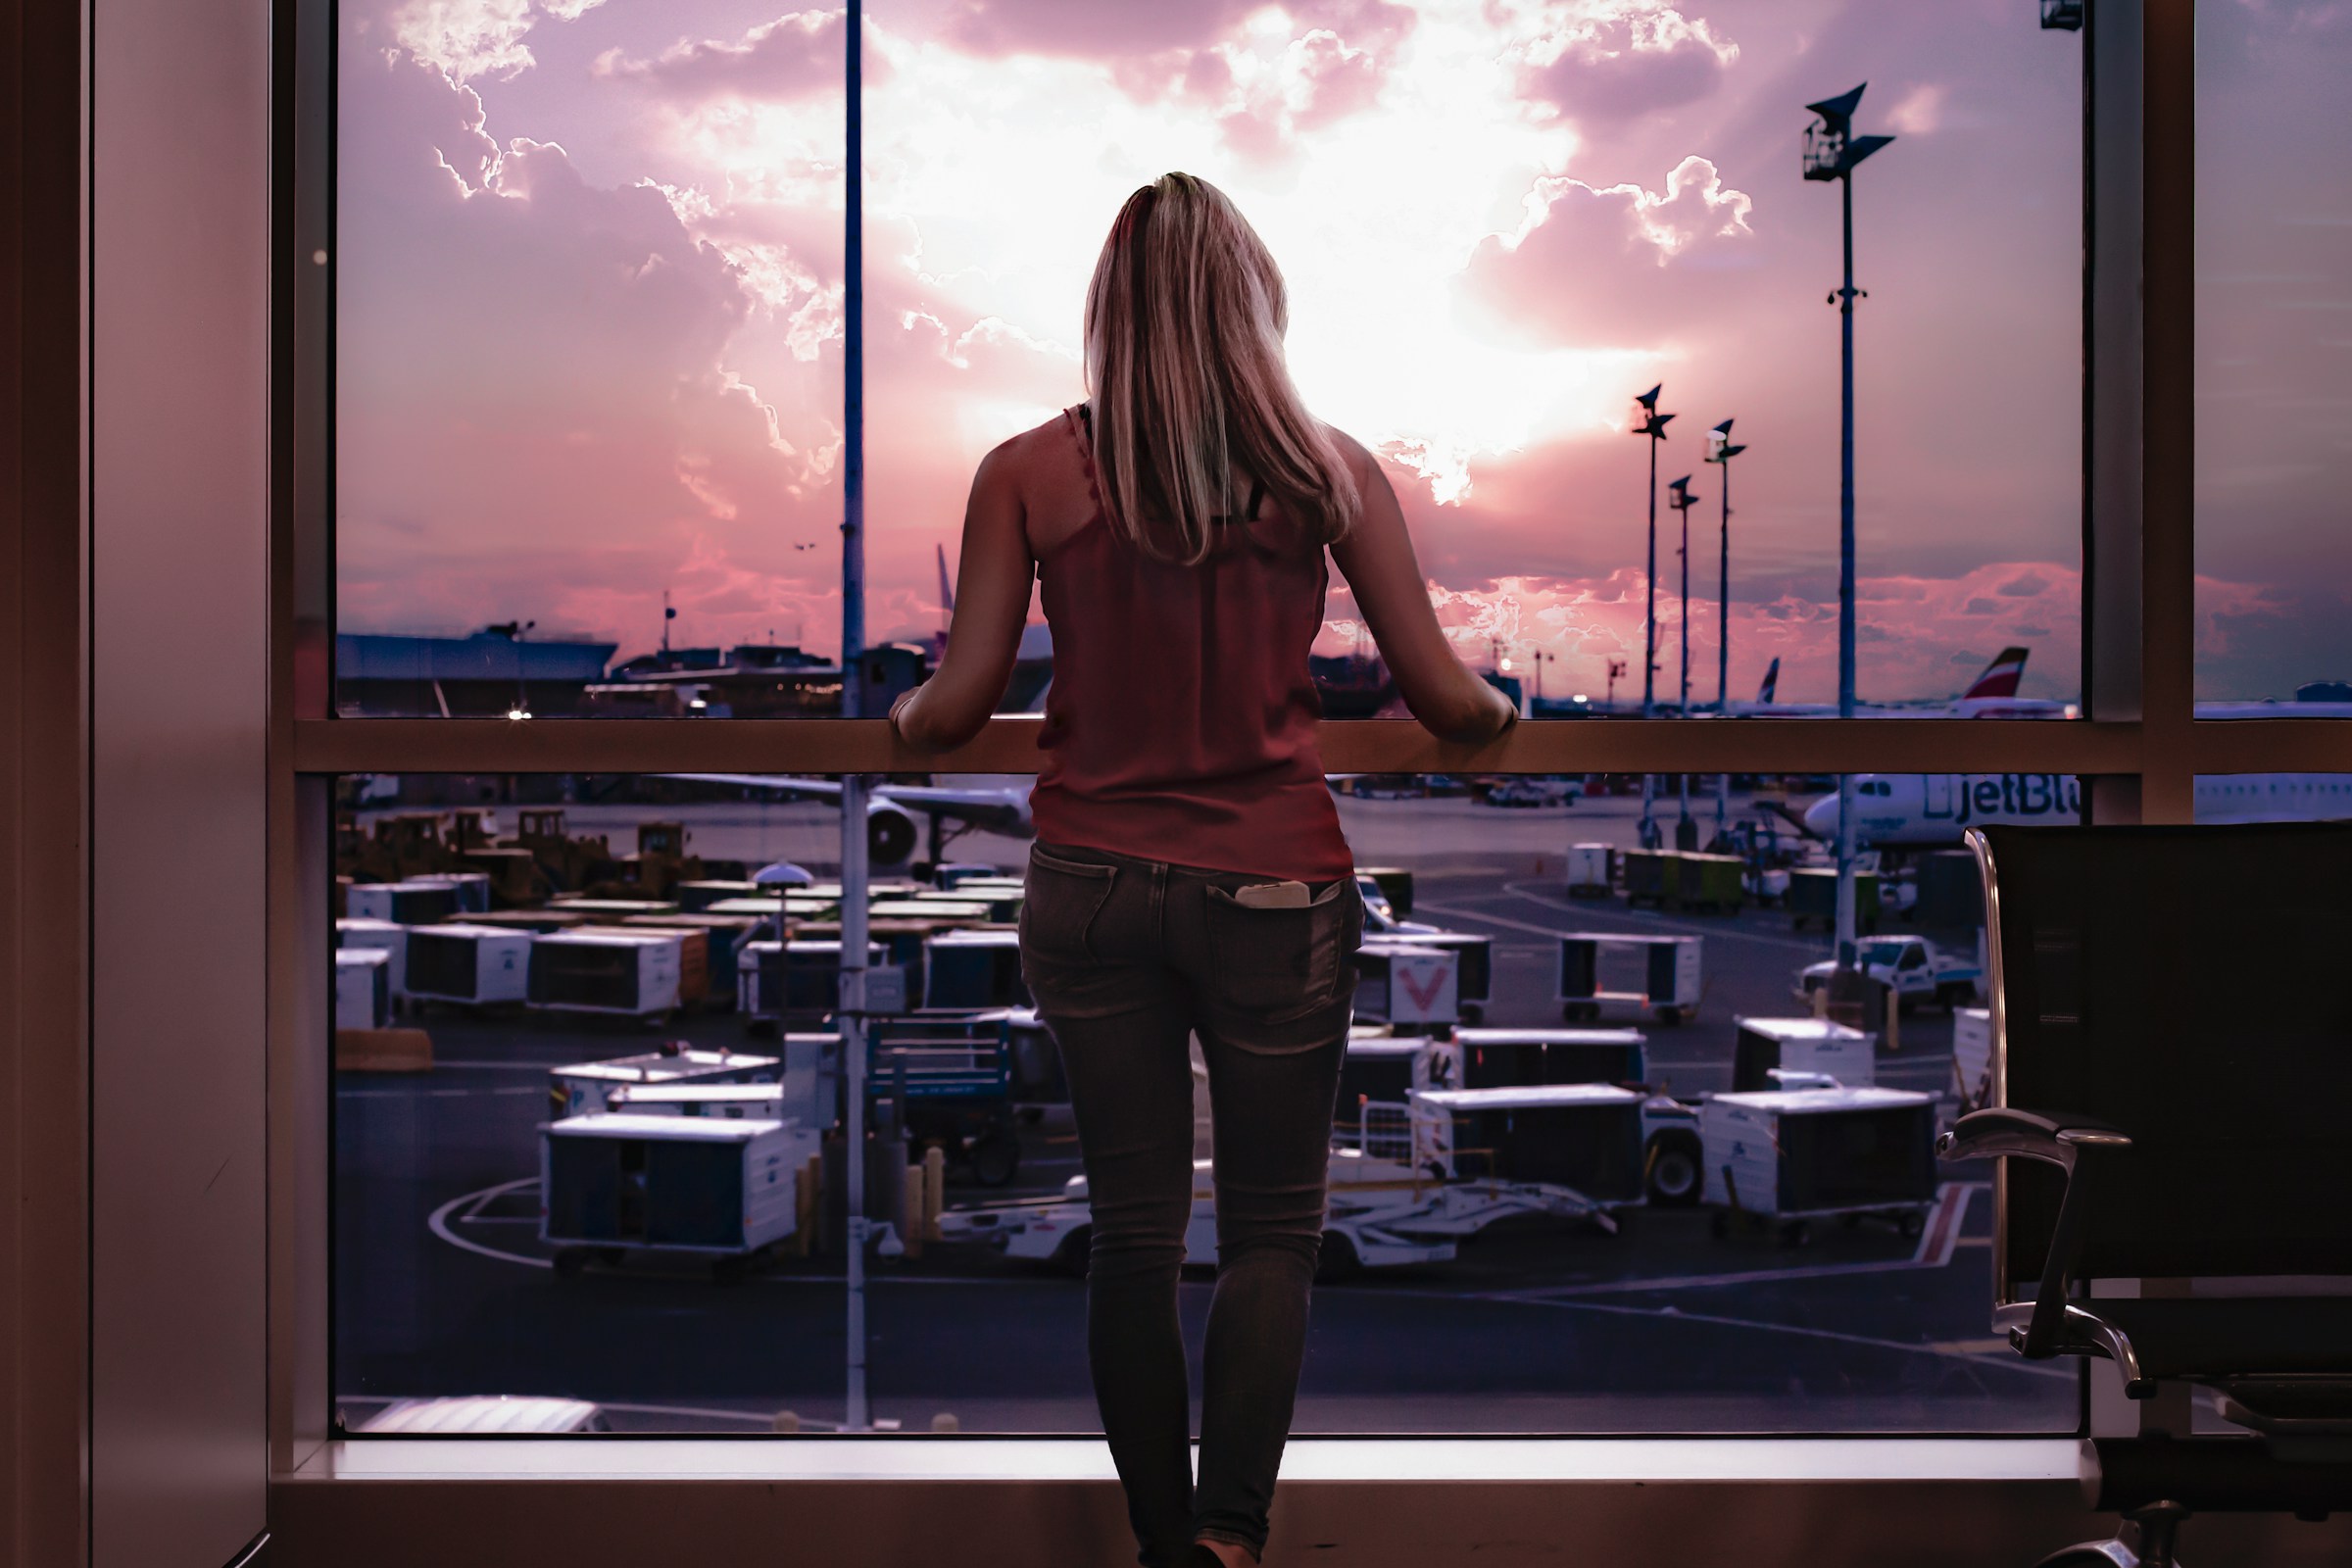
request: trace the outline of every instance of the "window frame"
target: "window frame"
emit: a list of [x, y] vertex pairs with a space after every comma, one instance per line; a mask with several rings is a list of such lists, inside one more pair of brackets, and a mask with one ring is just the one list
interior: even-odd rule
[[[389, 1446], [364, 1463], [327, 1430], [329, 1084], [316, 1042], [323, 1028], [330, 779], [341, 772], [1035, 771], [1037, 719], [998, 718], [966, 747], [936, 757], [904, 748], [883, 720], [394, 719], [332, 716], [332, 456], [334, 0], [273, 0], [279, 34], [276, 184], [279, 272], [271, 327], [278, 449], [272, 509], [271, 853], [270, 1222], [271, 1468], [319, 1518], [359, 1519], [374, 1501], [338, 1513], [330, 1494], [395, 1478], [463, 1513], [505, 1505], [529, 1514], [570, 1487], [591, 1503], [610, 1475], [681, 1478], [688, 1448], [659, 1440], [602, 1440], [588, 1447], [518, 1443]], [[1405, 721], [1326, 721], [1320, 732], [1327, 765], [1348, 772], [2038, 772], [2082, 775], [2094, 821], [2187, 822], [2199, 773], [2352, 770], [2352, 719], [2197, 720], [2193, 707], [2194, 0], [2094, 0], [2083, 37], [2083, 717], [2073, 721], [1658, 719], [1526, 721], [1487, 747], [1449, 746]], [[1916, 1534], [1922, 1497], [1969, 1496], [1969, 1519], [2046, 1461], [2048, 1439], [1778, 1438], [1415, 1440], [1392, 1486], [1419, 1478], [1434, 1487], [1577, 1476], [1603, 1488], [1652, 1481], [1647, 1508], [1681, 1509], [1690, 1488], [1747, 1475], [1855, 1488], [1873, 1515]], [[1009, 1480], [974, 1460], [986, 1445], [1038, 1455], [1025, 1440], [970, 1439], [906, 1451], [887, 1465], [827, 1457], [881, 1439], [809, 1440], [763, 1447], [762, 1481], [740, 1489], [750, 1518], [776, 1477], [871, 1479]], [[1325, 1464], [1349, 1439], [1295, 1443], [1293, 1463]], [[1029, 1480], [1101, 1482], [1080, 1464], [1048, 1466]], [[1952, 1443], [1980, 1446], [1974, 1471], [1950, 1457]], [[1752, 1518], [1723, 1538], [1754, 1541]]]

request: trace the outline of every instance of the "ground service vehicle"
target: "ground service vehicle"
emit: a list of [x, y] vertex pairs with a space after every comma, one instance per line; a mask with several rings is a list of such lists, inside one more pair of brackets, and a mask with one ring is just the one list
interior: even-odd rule
[[[1857, 945], [1857, 965], [1868, 977], [1890, 988], [1898, 1004], [1907, 1009], [1927, 1001], [1951, 1010], [1975, 1000], [1983, 987], [1983, 970], [1975, 960], [1944, 953], [1926, 938], [1915, 936], [1870, 937]], [[1809, 1001], [1815, 992], [1827, 987], [1837, 966], [1835, 960], [1824, 960], [1799, 971], [1799, 993]]]
[[1645, 1015], [1670, 1026], [1695, 1017], [1701, 997], [1701, 939], [1694, 936], [1655, 936], [1591, 932], [1562, 934], [1558, 993], [1563, 1018], [1571, 1024], [1597, 1021], [1608, 1013]]

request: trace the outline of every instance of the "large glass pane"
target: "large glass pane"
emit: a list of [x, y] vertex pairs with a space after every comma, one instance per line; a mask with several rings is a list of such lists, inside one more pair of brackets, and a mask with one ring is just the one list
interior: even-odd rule
[[[1082, 292], [1113, 213], [1134, 187], [1173, 168], [1206, 176], [1232, 193], [1288, 272], [1292, 368], [1312, 407], [1382, 453], [1413, 525], [1435, 600], [1463, 660], [1517, 681], [1533, 712], [1638, 711], [1655, 556], [1655, 709], [1694, 711], [1834, 713], [1837, 693], [1840, 416], [1838, 187], [1801, 174], [1806, 107], [1868, 81], [1853, 130], [1896, 139], [1854, 173], [1856, 361], [1858, 695], [1865, 708], [2025, 716], [2063, 715], [2080, 697], [2080, 36], [2038, 28], [2033, 6], [1845, 7], [1804, 0], [1728, 0], [1704, 10], [1512, 4], [1086, 7], [879, 0], [865, 12], [874, 66], [865, 97], [875, 575], [893, 616], [926, 630], [928, 573], [954, 534], [972, 466], [992, 445], [1080, 400]], [[1346, 591], [1336, 583], [1322, 647], [1329, 712], [1395, 711]], [[1736, 418], [1727, 591], [1723, 466], [1708, 464], [1710, 426]], [[1634, 398], [1658, 383], [1672, 422], [1650, 467]], [[1690, 474], [1688, 579], [1670, 481]]]
[[[1888, 991], [1821, 992], [1833, 891], [1821, 841], [1834, 778], [1690, 780], [1711, 855], [1641, 855], [1639, 783], [1612, 777], [1470, 779], [1411, 775], [1341, 781], [1338, 801], [1373, 912], [1334, 1137], [1334, 1198], [1298, 1416], [1298, 1431], [2061, 1431], [2075, 1422], [2076, 1373], [2023, 1363], [1988, 1333], [1988, 1172], [1934, 1166], [1927, 1140], [1984, 1089], [1978, 889], [1958, 833], [1975, 820], [2063, 820], [2079, 809], [2074, 780], [2035, 776], [1865, 776], [1862, 956]], [[830, 1430], [845, 1417], [840, 1056], [831, 1006], [840, 818], [823, 780], [692, 783], [650, 777], [345, 778], [338, 826], [334, 1356], [338, 1409], [353, 1430], [522, 1419], [436, 1401], [504, 1395], [556, 1398], [531, 1419], [665, 1431]], [[1098, 1431], [1082, 1348], [1088, 1206], [1059, 1060], [1005, 964], [1026, 865], [1018, 779], [890, 782], [872, 816], [875, 959], [902, 967], [916, 1013], [878, 1020], [870, 1092], [872, 1215], [894, 1229], [870, 1261], [871, 1413], [906, 1430]], [[1180, 1288], [1196, 1364], [1211, 1275], [1200, 1268]]]
[[370, 714], [794, 712], [837, 709], [844, 29], [840, 13], [585, 0], [481, 5], [347, 0], [340, 10], [336, 300], [335, 533], [338, 711]]
[[2352, 564], [2340, 542], [2345, 494], [2352, 475], [2352, 123], [2342, 112], [2340, 88], [2352, 67], [2352, 16], [2312, 0], [2234, 0], [2196, 8], [2197, 137], [2196, 453], [2197, 698], [2204, 717], [2352, 715], [2352, 644], [2345, 638]]

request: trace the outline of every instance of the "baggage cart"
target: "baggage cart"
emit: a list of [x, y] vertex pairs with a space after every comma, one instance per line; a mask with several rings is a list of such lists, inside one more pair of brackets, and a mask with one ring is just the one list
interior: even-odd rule
[[718, 1083], [690, 1081], [615, 1086], [605, 1097], [611, 1111], [649, 1115], [706, 1116], [715, 1119], [802, 1122], [787, 1109], [787, 1091], [781, 1083]]
[[926, 1008], [982, 1009], [1025, 1007], [1033, 1004], [1020, 970], [1017, 931], [995, 929], [958, 929], [942, 931], [924, 941], [923, 1004]]
[[1397, 939], [1413, 946], [1452, 952], [1457, 956], [1456, 1015], [1462, 1022], [1480, 1022], [1492, 998], [1493, 940], [1490, 936], [1431, 929], [1417, 929], [1397, 934]]
[[1449, 1029], [1458, 1020], [1459, 952], [1421, 944], [1417, 937], [1399, 941], [1378, 940], [1364, 942], [1353, 956], [1357, 979], [1353, 1006], [1355, 1017], [1402, 1031], [1425, 1032]]
[[599, 927], [551, 933], [536, 940], [530, 949], [526, 1001], [531, 1007], [544, 1010], [604, 1013], [645, 1019], [668, 1019], [681, 1007], [684, 944], [692, 936], [700, 956], [704, 949], [704, 934]]
[[355, 884], [346, 890], [345, 916], [413, 925], [434, 924], [455, 918], [460, 912], [458, 889], [454, 883], [442, 881]]
[[1984, 1007], [1958, 1007], [1953, 1010], [1953, 1068], [1961, 1114], [1991, 1104], [1991, 1057], [1992, 1030], [1990, 1010]]
[[796, 1175], [820, 1147], [818, 1131], [776, 1121], [596, 1111], [547, 1124], [541, 1138], [542, 1241], [554, 1249], [558, 1275], [576, 1275], [592, 1258], [615, 1266], [633, 1251], [706, 1257], [721, 1277], [739, 1274], [748, 1262], [796, 1231]]
[[390, 993], [395, 1002], [404, 996], [405, 958], [408, 929], [398, 923], [380, 919], [348, 917], [335, 920], [336, 948], [341, 949], [369, 949], [386, 953], [390, 958], [387, 980]]
[[1775, 1018], [1740, 1017], [1735, 1020], [1737, 1033], [1733, 1080], [1734, 1093], [1766, 1092], [1776, 1087], [1773, 1070], [1824, 1075], [1851, 1088], [1875, 1083], [1876, 1036], [1825, 1018], [1802, 1017]]
[[1834, 1215], [1850, 1223], [1868, 1217], [1891, 1221], [1905, 1238], [1919, 1236], [1936, 1190], [1934, 1102], [1927, 1094], [1875, 1087], [1845, 1087], [1716, 1095], [1702, 1106], [1700, 1116], [1706, 1202], [1718, 1208], [1712, 1225], [1717, 1236], [1728, 1235], [1736, 1218], [1743, 1217], [1775, 1227], [1794, 1246], [1809, 1241], [1811, 1222]]
[[1457, 1030], [1446, 1048], [1457, 1063], [1452, 1082], [1461, 1088], [1492, 1088], [1582, 1083], [1640, 1084], [1646, 1080], [1645, 1037], [1635, 1029], [1539, 1029], [1468, 1028]]
[[411, 999], [481, 1006], [522, 1003], [526, 999], [529, 952], [537, 938], [530, 933], [461, 923], [414, 927], [407, 938], [403, 984], [404, 994]]
[[[1785, 903], [1790, 913], [1792, 928], [1802, 930], [1816, 924], [1824, 929], [1835, 929], [1837, 872], [1830, 867], [1791, 867]], [[1855, 873], [1856, 924], [1858, 934], [1874, 934], [1879, 926], [1881, 904], [1879, 877], [1876, 871]]]
[[[776, 1020], [814, 1021], [838, 1010], [841, 948], [839, 939], [795, 938], [789, 942], [756, 941], [746, 944], [739, 956], [737, 972], [737, 1007], [744, 1017], [772, 1025]], [[883, 947], [869, 942], [868, 966], [879, 966], [887, 961]]]
[[1739, 857], [1679, 851], [1667, 858], [1670, 906], [1699, 912], [1730, 914], [1739, 912], [1744, 906], [1746, 862]]
[[662, 1050], [616, 1058], [556, 1067], [550, 1070], [550, 1098], [554, 1116], [563, 1117], [609, 1110], [613, 1091], [662, 1084], [714, 1083], [776, 1085], [785, 1079], [784, 1062], [777, 1056], [667, 1047]]
[[1615, 880], [1615, 852], [1609, 845], [1596, 843], [1581, 843], [1570, 846], [1567, 869], [1567, 892], [1573, 898], [1605, 898], [1613, 891]]
[[1696, 1014], [1701, 998], [1701, 937], [1587, 932], [1562, 934], [1558, 993], [1563, 1019], [1571, 1024], [1594, 1022], [1610, 1014], [1645, 1016], [1670, 1025], [1686, 1022]]
[[334, 1026], [337, 1031], [384, 1029], [390, 1021], [391, 994], [389, 979], [392, 956], [383, 950], [343, 948], [335, 951], [335, 1004]]
[[1355, 874], [1359, 882], [1370, 880], [1397, 919], [1410, 917], [1414, 906], [1415, 876], [1409, 868], [1384, 867], [1355, 867]]
[[1644, 906], [1660, 908], [1665, 906], [1673, 885], [1668, 861], [1674, 852], [1644, 849], [1633, 849], [1622, 852], [1619, 857], [1624, 895], [1629, 906], [1638, 907]]
[[1415, 1166], [1452, 1179], [1496, 1181], [1567, 1187], [1604, 1207], [1639, 1203], [1643, 1194], [1642, 1095], [1612, 1086], [1580, 1084], [1427, 1091], [1412, 1096]]

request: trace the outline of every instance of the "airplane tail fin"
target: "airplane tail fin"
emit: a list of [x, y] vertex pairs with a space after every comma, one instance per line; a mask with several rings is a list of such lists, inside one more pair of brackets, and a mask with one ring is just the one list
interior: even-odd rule
[[1776, 701], [1777, 685], [1781, 662], [1776, 656], [1771, 662], [1760, 685], [1756, 701], [1760, 705], [1767, 705]]
[[2029, 651], [2022, 647], [2010, 647], [2002, 650], [1963, 695], [1963, 700], [1986, 698], [2013, 698], [2017, 696]]
[[955, 604], [953, 587], [945, 556], [944, 543], [935, 547], [936, 551], [938, 581], [943, 612], [952, 616]]

